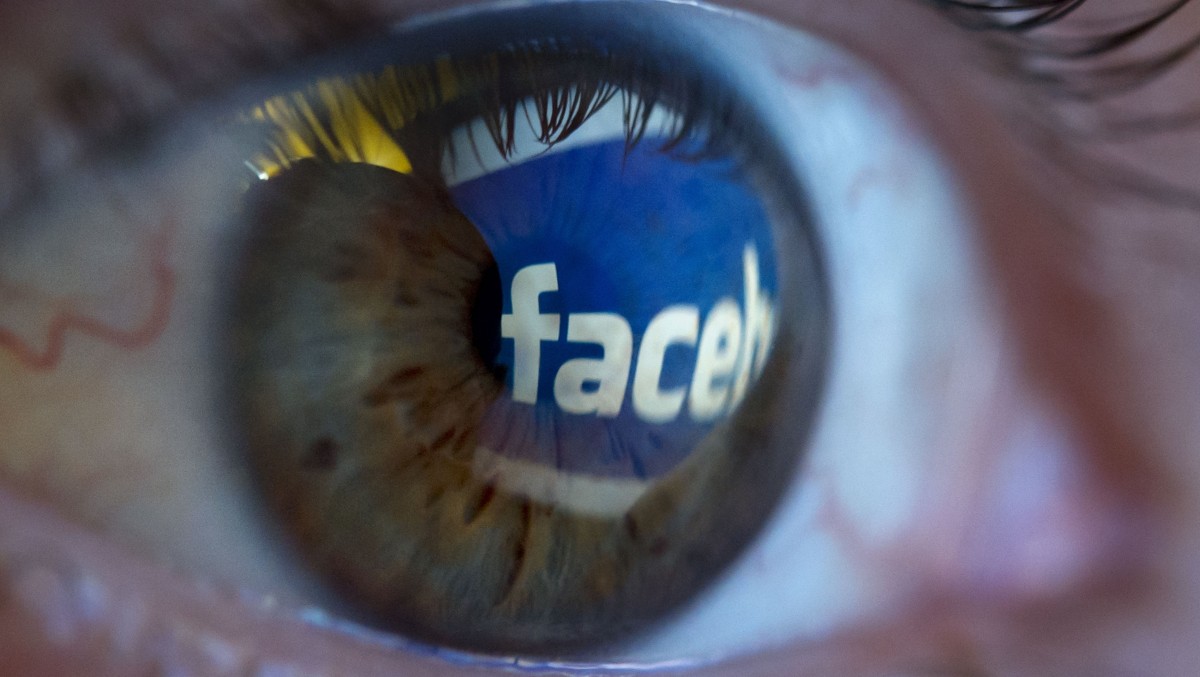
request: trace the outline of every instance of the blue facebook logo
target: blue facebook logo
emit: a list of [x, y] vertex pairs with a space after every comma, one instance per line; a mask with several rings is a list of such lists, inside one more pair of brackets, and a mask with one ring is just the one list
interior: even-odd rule
[[684, 159], [660, 151], [649, 141], [627, 152], [622, 139], [543, 155], [456, 185], [451, 192], [459, 208], [474, 222], [495, 256], [504, 295], [497, 364], [507, 376], [507, 390], [483, 420], [481, 442], [490, 454], [557, 472], [597, 478], [645, 480], [663, 476], [681, 462], [703, 437], [738, 405], [765, 362], [773, 335], [775, 275], [770, 223], [763, 205], [730, 160]]

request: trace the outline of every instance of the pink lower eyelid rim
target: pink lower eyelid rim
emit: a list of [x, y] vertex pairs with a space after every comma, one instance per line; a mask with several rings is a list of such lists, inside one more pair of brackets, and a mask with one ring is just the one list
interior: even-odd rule
[[[96, 534], [59, 517], [43, 507], [0, 489], [0, 673], [28, 677], [76, 675], [124, 677], [137, 674], [290, 676], [325, 675], [436, 677], [517, 674], [485, 667], [448, 662], [373, 645], [329, 629], [312, 626], [278, 608], [196, 582], [128, 554]], [[836, 641], [812, 651], [776, 650], [762, 660], [748, 656], [728, 665], [715, 664], [691, 669], [680, 667], [647, 670], [652, 675], [768, 677], [785, 674], [841, 674], [848, 667], [861, 664], [860, 646], [851, 638], [851, 645]], [[532, 674], [589, 674], [587, 670], [563, 672], [536, 670]]]
[[235, 674], [242, 675], [307, 674], [396, 675], [419, 677], [488, 674], [488, 670], [390, 650], [328, 629], [315, 627], [262, 600], [258, 604], [231, 591], [205, 586], [131, 556], [87, 530], [60, 518], [45, 509], [0, 489], [0, 673], [28, 675]]

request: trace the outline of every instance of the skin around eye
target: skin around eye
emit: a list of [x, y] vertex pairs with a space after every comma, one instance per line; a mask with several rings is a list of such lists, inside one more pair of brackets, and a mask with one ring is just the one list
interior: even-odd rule
[[[1037, 461], [964, 469], [958, 477], [1046, 477], [1043, 506], [1064, 508], [1056, 522], [1035, 511], [1017, 522], [1005, 499], [989, 504], [995, 530], [982, 529], [983, 555], [972, 558], [960, 534], [977, 529], [978, 522], [919, 541], [899, 557], [934, 566], [920, 595], [903, 595], [889, 622], [857, 624], [825, 641], [813, 640], [725, 667], [740, 674], [768, 674], [930, 671], [958, 668], [1005, 673], [1101, 674], [1114, 671], [1185, 674], [1195, 623], [1188, 570], [1195, 571], [1195, 539], [1188, 525], [1195, 497], [1190, 450], [1195, 448], [1193, 360], [1187, 358], [1199, 343], [1185, 322], [1188, 295], [1163, 294], [1160, 273], [1145, 274], [1147, 264], [1110, 239], [1124, 220], [1094, 206], [1097, 196], [1079, 187], [1051, 195], [1029, 178], [1055, 174], [981, 103], [990, 100], [989, 87], [1002, 85], [973, 69], [945, 66], [973, 61], [968, 40], [919, 8], [800, 2], [784, 7], [764, 3], [758, 8], [837, 38], [877, 65], [906, 94], [956, 171], [963, 197], [974, 209], [972, 248], [1000, 305], [995, 319], [1016, 356], [1017, 394], [1028, 384], [1044, 398], [1008, 408], [995, 405], [1022, 434], [959, 431], [949, 445], [968, 450], [988, 446], [1059, 450], [1068, 462], [1057, 466]], [[141, 589], [121, 560], [86, 534], [72, 534], [73, 547], [47, 541], [34, 527], [64, 529], [15, 502], [5, 504], [7, 551], [26, 555], [5, 558], [5, 572], [39, 570], [10, 564], [15, 559], [37, 562], [29, 553], [66, 552], [72, 562], [95, 564], [93, 579], [153, 607], [192, 603], [189, 626], [225, 636], [213, 600], [168, 589], [164, 577]], [[301, 643], [271, 643], [289, 634], [266, 620], [253, 635], [254, 654], [288, 662], [313, 661], [317, 671], [370, 673], [385, 670], [377, 649], [334, 639], [329, 651], [309, 653]], [[30, 646], [47, 646], [47, 652], [14, 652], [38, 666], [71, 666], [71, 648], [100, 646], [67, 640], [52, 654], [45, 630], [54, 610], [55, 577], [36, 573], [24, 578], [8, 628], [36, 626]], [[1132, 516], [1149, 521], [1142, 540], [1121, 559], [1109, 559], [1110, 550], [1084, 548], [1075, 569], [1017, 557], [1032, 536], [1054, 543], [1075, 532], [1090, 544]], [[1079, 244], [1063, 235], [1086, 214], [1094, 216], [1091, 246], [1108, 277], [1127, 283], [1105, 294], [1066, 273], [1078, 262]], [[126, 335], [133, 335], [153, 302], [154, 284], [142, 292], [151, 303], [126, 309]], [[1152, 206], [1129, 205], [1123, 213], [1138, 214], [1144, 223], [1171, 224], [1173, 216]], [[223, 654], [218, 650], [195, 659], [198, 671], [216, 672]], [[1192, 279], [1186, 267], [1173, 269], [1173, 289], [1188, 288]], [[1184, 238], [1169, 227], [1145, 228], [1172, 243]], [[441, 671], [416, 659], [398, 657], [411, 670]], [[1155, 595], [1144, 586], [1149, 571], [1163, 592]], [[291, 627], [298, 634], [328, 637], [327, 632]], [[804, 88], [812, 79], [799, 71], [794, 86]], [[1016, 543], [997, 553], [996, 543]], [[89, 662], [80, 655], [76, 673]], [[903, 65], [889, 55], [906, 54]]]

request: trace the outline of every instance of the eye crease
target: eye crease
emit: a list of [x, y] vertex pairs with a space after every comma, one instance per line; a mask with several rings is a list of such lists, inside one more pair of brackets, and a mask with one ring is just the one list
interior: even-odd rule
[[[1061, 346], [1014, 318], [1074, 297], [1114, 308], [1126, 290], [1057, 286], [1048, 243], [1074, 225], [1080, 242], [1112, 226], [1107, 208], [1129, 209], [1129, 234], [1155, 231], [1159, 210], [1188, 211], [1195, 190], [1173, 152], [1159, 166], [1140, 162], [1153, 134], [1186, 147], [1181, 127], [1120, 125], [1160, 117], [1121, 100], [1089, 122], [1090, 101], [1061, 103], [1054, 76], [1037, 85], [1022, 70], [1048, 72], [1038, 50], [1075, 54], [1092, 41], [1106, 45], [1095, 66], [1182, 24], [1186, 2], [1144, 3], [1108, 22], [1104, 2], [926, 3], [996, 46], [952, 66], [927, 56], [972, 52], [895, 46], [935, 13], [884, 9], [891, 32], [816, 0], [794, 10], [764, 0], [755, 4], [801, 29], [784, 39], [756, 20], [714, 20], [693, 37], [708, 53], [679, 59], [717, 85], [678, 85], [656, 73], [493, 86], [462, 75], [497, 54], [514, 56], [555, 30], [479, 26], [480, 38], [380, 49], [410, 29], [370, 30], [372, 2], [348, 11], [316, 6], [308, 48], [319, 56], [281, 65], [280, 74], [194, 108], [184, 103], [132, 144], [103, 142], [93, 160], [24, 193], [21, 180], [0, 182], [23, 198], [0, 218], [0, 420], [0, 472], [6, 490], [52, 504], [96, 534], [62, 528], [81, 544], [106, 541], [204, 580], [230, 581], [261, 623], [220, 625], [184, 610], [185, 589], [129, 585], [151, 568], [95, 569], [74, 545], [22, 550], [44, 523], [18, 500], [0, 494], [0, 622], [6, 628], [41, 627], [63, 645], [61, 666], [100, 636], [116, 675], [129, 672], [127, 641], [161, 669], [210, 674], [232, 665], [265, 671], [293, 662], [320, 673], [523, 671], [601, 674], [651, 669], [702, 674], [1068, 674], [1134, 664], [1165, 675], [1160, 657], [1129, 651], [1130, 632], [1082, 651], [1080, 618], [1115, 620], [1125, 609], [1115, 581], [1141, 600], [1141, 563], [1173, 576], [1157, 508], [1188, 499], [1172, 481], [1146, 485], [1158, 451], [1133, 413], [1121, 414], [1085, 389], [1129, 379], [1109, 397], [1157, 420], [1162, 439], [1184, 440], [1162, 371], [1124, 372], [1115, 325], [1057, 331], [1113, 377], [1071, 377]], [[654, 560], [683, 542], [658, 538], [629, 508], [713, 448], [778, 452], [775, 472], [726, 500], [747, 513], [726, 562], [694, 567], [697, 550], [667, 571], [676, 599], [621, 626], [617, 613], [572, 636], [460, 633], [492, 622], [481, 613], [438, 623], [447, 605], [408, 606], [432, 585], [416, 582], [400, 595], [384, 567], [347, 565], [398, 533], [355, 488], [374, 472], [374, 496], [398, 496], [395, 512], [443, 511], [448, 529], [414, 537], [431, 519], [410, 520], [414, 552], [485, 525], [504, 546], [464, 578], [505, 590], [555, 547], [578, 552], [567, 534], [515, 539], [523, 524], [608, 521]], [[655, 210], [638, 196], [673, 192], [688, 181], [701, 188], [656, 211], [722, 234], [685, 245], [671, 218], [643, 219], [666, 245], [654, 254], [609, 214]], [[1001, 65], [1016, 97], [980, 115], [985, 83], [939, 99], [938, 77], [957, 83], [983, 64]], [[1143, 298], [1120, 348], [1151, 340], [1152, 318], [1180, 288], [1154, 302], [1145, 269], [1121, 299]], [[551, 414], [570, 438], [505, 446], [523, 406]], [[454, 450], [422, 488], [406, 469], [405, 445]], [[640, 431], [601, 468], [585, 439], [606, 427]], [[302, 617], [288, 650], [240, 628], [277, 629]], [[1030, 148], [1045, 162], [1019, 182], [1013, 159]], [[704, 550], [729, 523], [682, 532]], [[708, 511], [729, 482], [689, 488]], [[577, 575], [555, 587], [558, 609], [570, 585], [613, 590]], [[1063, 283], [1087, 257], [1060, 248]], [[928, 42], [977, 41], [935, 24]], [[129, 626], [129, 604], [151, 605], [154, 615]], [[1164, 650], [1178, 633], [1147, 620]], [[588, 254], [607, 247], [623, 255], [589, 266]], [[1155, 92], [1149, 76], [1131, 78], [1132, 92]], [[1189, 598], [1180, 578], [1166, 578], [1180, 604]], [[1087, 323], [1086, 312], [1062, 305], [1060, 316]], [[442, 559], [429, 580], [454, 578]], [[1097, 129], [1123, 152], [1089, 141]], [[1031, 258], [1014, 267], [1006, 246]], [[453, 583], [457, 600], [481, 596]], [[526, 220], [542, 234], [512, 234]], [[1161, 71], [1178, 85], [1183, 65]], [[413, 36], [439, 22], [418, 18]], [[632, 16], [605, 22], [617, 34]]]

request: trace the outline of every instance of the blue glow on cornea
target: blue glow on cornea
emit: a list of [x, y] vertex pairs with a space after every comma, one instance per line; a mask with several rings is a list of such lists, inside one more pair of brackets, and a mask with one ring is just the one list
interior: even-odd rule
[[451, 665], [490, 668], [533, 675], [546, 674], [617, 675], [633, 673], [652, 674], [692, 669], [708, 665], [712, 661], [674, 660], [647, 662], [606, 662], [568, 661], [507, 656], [489, 656], [439, 648], [369, 628], [353, 622], [338, 618], [318, 607], [307, 607], [296, 613], [295, 617], [308, 625], [329, 630], [359, 639], [374, 645], [415, 655], [437, 659]]

